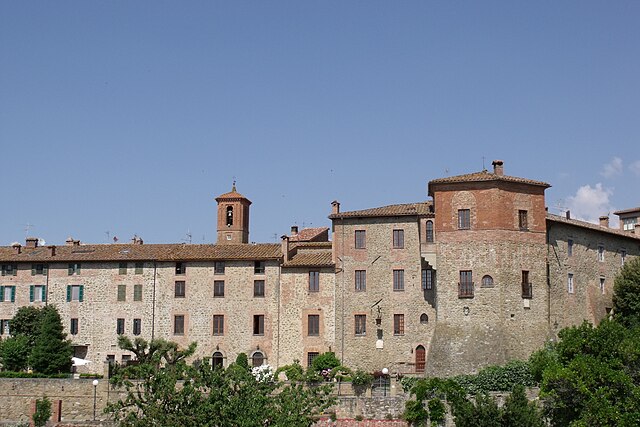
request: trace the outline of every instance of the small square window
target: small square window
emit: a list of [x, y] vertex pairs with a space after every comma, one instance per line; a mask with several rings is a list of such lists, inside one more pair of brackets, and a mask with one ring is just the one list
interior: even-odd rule
[[214, 274], [225, 274], [225, 262], [223, 261], [215, 261], [214, 264]]
[[144, 267], [144, 263], [142, 262], [136, 262], [135, 265], [135, 274], [143, 274]]
[[2, 276], [10, 276], [8, 275], [16, 276], [18, 268], [17, 264], [2, 264], [1, 268], [1, 272]]
[[81, 269], [81, 264], [79, 263], [69, 263], [68, 266], [68, 275], [80, 275]]
[[319, 352], [308, 352], [307, 357], [307, 367], [311, 367], [314, 359], [319, 356]]
[[364, 230], [356, 230], [355, 233], [355, 249], [365, 249], [366, 247], [366, 231]]
[[41, 263], [37, 263], [32, 265], [32, 275], [47, 275], [48, 269], [46, 265]]
[[76, 302], [81, 302], [83, 301], [84, 291], [84, 286], [82, 285], [68, 285], [67, 288], [67, 302], [78, 301]]
[[254, 280], [254, 297], [264, 297], [265, 295], [265, 281], [263, 280]]
[[175, 274], [178, 275], [182, 275], [186, 274], [186, 264], [182, 262], [177, 262], [175, 266]]
[[186, 295], [186, 285], [185, 281], [175, 281], [175, 298], [184, 298]]
[[127, 273], [127, 263], [125, 262], [120, 262], [119, 265], [119, 274], [122, 275], [126, 275]]
[[309, 274], [309, 289], [308, 287], [309, 292], [319, 292], [320, 271], [310, 271]]
[[224, 297], [225, 291], [225, 285], [224, 281], [220, 280], [216, 280], [215, 282], [214, 280], [214, 297]]
[[45, 302], [46, 300], [46, 286], [44, 285], [32, 285], [30, 288], [30, 302]]
[[263, 261], [255, 261], [254, 266], [254, 274], [265, 274], [265, 262]]

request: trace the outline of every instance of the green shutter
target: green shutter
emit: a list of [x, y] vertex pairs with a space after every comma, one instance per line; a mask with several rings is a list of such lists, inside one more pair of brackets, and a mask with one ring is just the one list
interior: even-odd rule
[[[30, 302], [34, 302], [34, 285], [30, 285]], [[33, 269], [32, 270], [33, 272]]]
[[15, 302], [15, 297], [16, 287], [14, 286], [9, 287], [11, 288], [11, 302]]
[[0, 286], [0, 302], [4, 301], [4, 292], [5, 288], [4, 286]]
[[84, 286], [85, 285], [80, 285], [79, 290], [79, 302], [83, 302]]
[[71, 285], [67, 285], [67, 302], [70, 302], [71, 300]]
[[43, 286], [43, 293], [42, 298], [43, 302], [46, 302], [47, 300], [47, 286]]

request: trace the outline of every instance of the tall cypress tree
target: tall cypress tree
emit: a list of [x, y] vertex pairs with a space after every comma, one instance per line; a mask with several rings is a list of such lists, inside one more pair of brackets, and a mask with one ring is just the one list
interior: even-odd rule
[[30, 359], [30, 364], [34, 371], [46, 374], [64, 373], [69, 372], [72, 364], [71, 359], [73, 352], [70, 341], [66, 339], [66, 335], [63, 331], [62, 321], [57, 309], [53, 306], [47, 306], [43, 311], [39, 330]]

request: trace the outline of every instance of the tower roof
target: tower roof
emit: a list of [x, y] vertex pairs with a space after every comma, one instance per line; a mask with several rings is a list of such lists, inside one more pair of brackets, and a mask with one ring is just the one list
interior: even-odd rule
[[251, 204], [251, 201], [247, 198], [241, 194], [237, 192], [235, 182], [234, 180], [231, 191], [223, 194], [215, 198], [216, 202], [225, 201], [234, 201], [243, 200], [247, 202], [249, 204]]

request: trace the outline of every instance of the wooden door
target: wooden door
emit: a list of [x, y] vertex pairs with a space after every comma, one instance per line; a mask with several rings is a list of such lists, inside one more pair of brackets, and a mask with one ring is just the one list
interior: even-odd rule
[[420, 345], [416, 348], [415, 353], [415, 368], [416, 372], [421, 373], [425, 371], [425, 348], [421, 345]]

